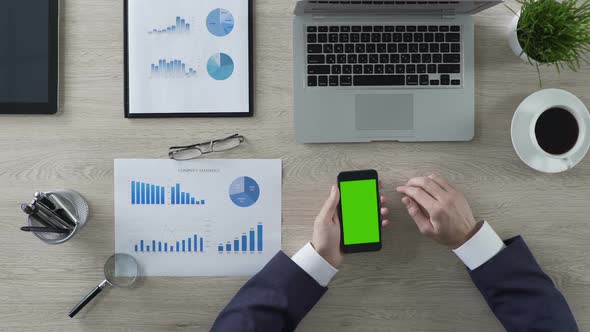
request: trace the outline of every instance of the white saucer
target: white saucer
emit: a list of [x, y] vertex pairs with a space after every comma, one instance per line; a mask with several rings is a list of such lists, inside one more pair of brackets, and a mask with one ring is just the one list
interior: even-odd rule
[[[586, 107], [576, 96], [566, 91], [558, 89], [546, 89], [534, 93], [527, 97], [518, 107], [512, 119], [511, 133], [514, 149], [522, 161], [530, 167], [538, 171], [548, 173], [558, 173], [571, 169], [583, 159], [590, 148], [590, 136], [587, 132], [590, 128], [590, 116]], [[542, 112], [554, 107], [560, 107], [568, 110], [577, 118], [579, 129], [579, 136], [578, 141], [572, 149], [563, 155], [552, 155], [541, 149], [537, 142], [535, 135], [535, 123]]]

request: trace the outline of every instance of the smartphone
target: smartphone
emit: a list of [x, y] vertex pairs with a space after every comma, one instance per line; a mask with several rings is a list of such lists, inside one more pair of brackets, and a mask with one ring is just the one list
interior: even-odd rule
[[374, 170], [364, 170], [360, 171], [353, 171], [341, 172], [338, 176], [338, 183], [340, 191], [340, 197], [339, 212], [341, 231], [341, 248], [344, 253], [350, 253], [372, 251], [377, 251], [381, 249], [381, 224], [378, 173]]

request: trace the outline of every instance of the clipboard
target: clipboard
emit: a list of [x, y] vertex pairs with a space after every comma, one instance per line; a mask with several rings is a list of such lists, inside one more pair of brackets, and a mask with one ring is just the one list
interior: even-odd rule
[[254, 104], [253, 67], [253, 0], [124, 0], [124, 72], [125, 118], [212, 117], [252, 117]]

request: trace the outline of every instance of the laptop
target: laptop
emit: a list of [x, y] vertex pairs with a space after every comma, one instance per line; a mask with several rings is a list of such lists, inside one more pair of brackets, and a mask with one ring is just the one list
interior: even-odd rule
[[501, 0], [483, 1], [462, 0], [448, 1], [394, 1], [390, 0], [370, 1], [301, 0], [296, 4], [294, 24], [294, 95], [296, 140], [300, 143], [323, 143], [389, 141], [468, 141], [474, 137], [474, 25], [472, 15], [502, 2]]

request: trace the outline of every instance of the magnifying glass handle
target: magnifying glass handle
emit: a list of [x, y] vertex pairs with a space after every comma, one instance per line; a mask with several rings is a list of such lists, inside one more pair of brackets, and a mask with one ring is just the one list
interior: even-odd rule
[[69, 316], [71, 318], [72, 318], [101, 292], [107, 284], [107, 280], [104, 280], [87, 295], [70, 311]]

